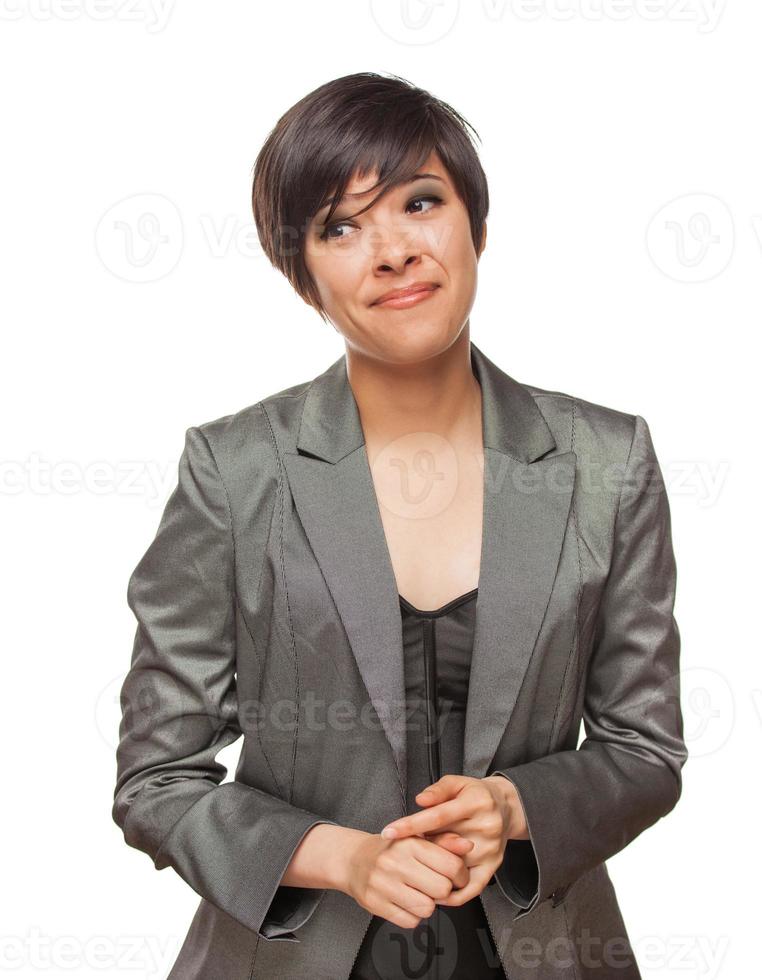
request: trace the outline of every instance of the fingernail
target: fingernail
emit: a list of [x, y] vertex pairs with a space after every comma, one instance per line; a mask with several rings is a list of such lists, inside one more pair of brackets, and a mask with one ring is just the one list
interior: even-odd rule
[[396, 830], [393, 828], [385, 827], [381, 833], [381, 837], [385, 839], [394, 839], [396, 836]]

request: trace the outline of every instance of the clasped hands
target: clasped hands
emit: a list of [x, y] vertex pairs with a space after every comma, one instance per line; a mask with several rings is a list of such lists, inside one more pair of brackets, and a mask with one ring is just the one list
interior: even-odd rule
[[382, 839], [393, 841], [412, 836], [421, 836], [460, 856], [468, 869], [468, 881], [461, 887], [454, 888], [447, 897], [435, 899], [438, 905], [460, 906], [479, 895], [503, 860], [508, 839], [528, 839], [526, 817], [515, 787], [510, 780], [500, 775], [477, 778], [456, 774], [447, 774], [416, 795], [416, 800], [424, 809], [391, 822], [381, 832]]

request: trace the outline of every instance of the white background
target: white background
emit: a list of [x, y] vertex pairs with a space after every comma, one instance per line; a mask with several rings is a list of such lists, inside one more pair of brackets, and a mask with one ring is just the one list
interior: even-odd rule
[[[668, 485], [678, 566], [677, 618], [681, 631], [685, 732], [690, 752], [679, 807], [608, 862], [632, 943], [647, 980], [751, 977], [759, 965], [758, 773], [762, 700], [757, 629], [759, 449], [752, 393], [757, 380], [762, 260], [762, 138], [759, 123], [762, 5], [741, 0], [527, 0], [519, 2], [203, 2], [0, 0], [1, 131], [0, 194], [4, 371], [2, 389], [3, 812], [0, 968], [11, 977], [166, 977], [199, 899], [171, 869], [157, 874], [148, 856], [126, 846], [111, 816], [120, 683], [129, 665], [135, 623], [126, 601], [127, 578], [150, 542], [176, 477], [185, 430], [317, 375], [344, 352], [341, 338], [301, 301], [260, 252], [250, 210], [250, 172], [258, 149], [280, 114], [329, 78], [363, 70], [398, 73], [449, 102], [477, 128], [491, 195], [488, 244], [481, 262], [470, 336], [487, 355], [517, 380], [576, 395], [647, 419]], [[240, 742], [220, 757], [234, 768]]]

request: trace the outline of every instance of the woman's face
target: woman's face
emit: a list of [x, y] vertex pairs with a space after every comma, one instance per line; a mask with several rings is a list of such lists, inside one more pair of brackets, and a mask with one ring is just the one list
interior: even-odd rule
[[[347, 187], [346, 195], [327, 228], [321, 224], [328, 212], [328, 204], [313, 217], [306, 231], [305, 261], [319, 291], [325, 313], [350, 347], [369, 356], [396, 362], [408, 362], [434, 355], [450, 347], [466, 323], [476, 295], [478, 258], [486, 243], [486, 222], [479, 254], [474, 250], [468, 213], [437, 154], [433, 153], [418, 173], [428, 175], [389, 189], [368, 211], [347, 220], [341, 220], [367, 204], [378, 191], [369, 192], [378, 176], [374, 172], [361, 181], [355, 176]], [[384, 294], [416, 283], [425, 283], [432, 287], [403, 302], [378, 302]]]

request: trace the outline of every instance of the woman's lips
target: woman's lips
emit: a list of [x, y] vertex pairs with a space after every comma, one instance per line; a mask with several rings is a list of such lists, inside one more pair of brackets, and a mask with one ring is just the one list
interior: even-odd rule
[[431, 287], [422, 288], [406, 295], [394, 297], [374, 304], [375, 306], [399, 309], [407, 308], [415, 305], [423, 301], [433, 295], [439, 287], [435, 286]]

